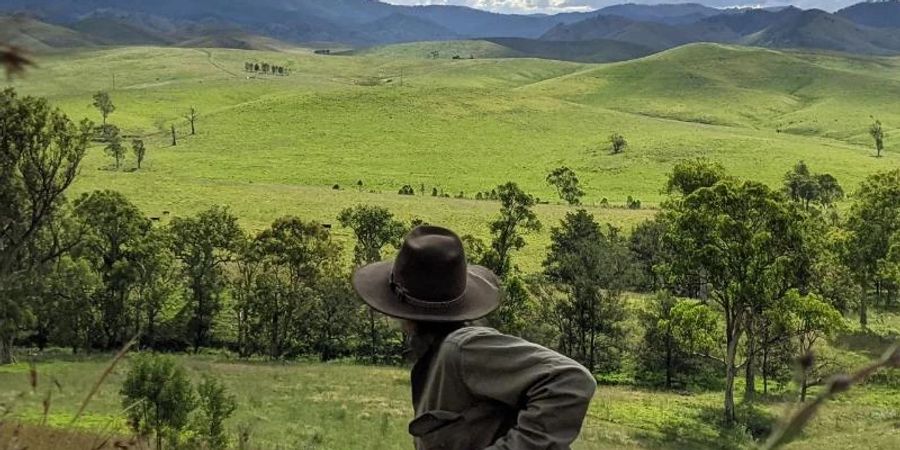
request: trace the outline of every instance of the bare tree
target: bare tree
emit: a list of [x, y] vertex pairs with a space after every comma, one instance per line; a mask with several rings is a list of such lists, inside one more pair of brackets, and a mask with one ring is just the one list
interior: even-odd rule
[[198, 117], [198, 114], [195, 108], [192, 106], [184, 117], [189, 122], [191, 129], [191, 135], [195, 135], [195, 123]]

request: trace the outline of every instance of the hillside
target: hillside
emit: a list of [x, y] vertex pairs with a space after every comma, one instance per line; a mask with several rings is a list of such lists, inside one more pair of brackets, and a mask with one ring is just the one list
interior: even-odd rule
[[724, 26], [700, 22], [688, 25], [670, 25], [661, 23], [638, 21], [616, 16], [599, 16], [569, 25], [561, 24], [545, 33], [540, 39], [551, 41], [580, 41], [600, 39], [613, 40], [630, 43], [657, 50], [662, 50], [693, 42], [707, 41], [714, 42], [732, 42], [738, 39], [739, 35]]
[[90, 37], [76, 31], [66, 28], [49, 24], [23, 16], [0, 16], [0, 42], [13, 46], [20, 47], [33, 52], [43, 52], [61, 48], [88, 47], [96, 44]]
[[857, 24], [871, 27], [900, 29], [900, 0], [887, 0], [883, 1], [864, 2], [856, 4], [836, 12], [836, 15], [847, 19]]
[[618, 16], [638, 21], [657, 22], [673, 25], [694, 23], [705, 18], [723, 15], [722, 10], [695, 3], [661, 4], [639, 4], [630, 3], [604, 7], [596, 11], [597, 15]]
[[596, 63], [622, 61], [637, 58], [651, 54], [654, 50], [638, 45], [618, 41], [601, 39], [589, 41], [550, 41], [522, 38], [484, 38], [479, 40], [455, 41], [435, 41], [397, 44], [358, 50], [347, 54], [402, 58], [447, 59], [456, 56], [460, 58], [537, 58], [567, 61]]
[[777, 48], [805, 48], [869, 54], [900, 54], [900, 34], [894, 31], [862, 27], [846, 19], [818, 10], [809, 10], [789, 17], [743, 39], [745, 44]]
[[132, 25], [124, 21], [109, 17], [96, 16], [87, 18], [72, 24], [70, 28], [90, 37], [94, 42], [104, 45], [118, 45], [122, 46], [143, 45], [162, 46], [172, 44], [174, 39], [139, 26]]

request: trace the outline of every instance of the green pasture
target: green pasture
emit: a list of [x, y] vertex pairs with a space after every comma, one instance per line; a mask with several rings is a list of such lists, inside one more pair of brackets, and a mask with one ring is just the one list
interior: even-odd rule
[[[73, 193], [105, 188], [123, 191], [152, 218], [190, 214], [214, 204], [228, 205], [249, 229], [258, 229], [286, 213], [331, 224], [341, 209], [356, 203], [382, 204], [404, 219], [418, 218], [485, 237], [496, 203], [471, 200], [475, 193], [512, 180], [549, 204], [537, 208], [545, 229], [533, 235], [520, 263], [527, 269], [537, 269], [549, 231], [567, 211], [544, 178], [551, 169], [565, 164], [576, 171], [587, 193], [584, 201], [600, 218], [628, 229], [654, 213], [653, 208], [666, 197], [661, 191], [667, 173], [678, 160], [702, 155], [722, 163], [731, 173], [776, 185], [797, 160], [805, 160], [815, 172], [832, 172], [850, 192], [866, 174], [898, 166], [894, 142], [900, 122], [900, 59], [798, 53], [708, 44], [690, 45], [634, 61], [596, 65], [524, 58], [455, 60], [422, 58], [419, 43], [349, 56], [322, 56], [300, 51], [285, 53], [225, 50], [131, 47], [41, 55], [36, 69], [11, 84], [24, 94], [44, 96], [75, 118], [101, 119], [91, 105], [91, 94], [108, 89], [118, 109], [109, 118], [130, 136], [143, 136], [150, 150], [143, 170], [133, 171], [133, 157], [120, 172], [99, 146], [90, 150]], [[882, 119], [888, 132], [886, 157], [875, 159], [867, 130], [873, 116]], [[291, 69], [286, 78], [244, 73], [244, 61], [269, 62]], [[609, 155], [605, 138], [614, 131], [625, 135], [630, 145], [624, 154]], [[199, 110], [198, 134], [191, 137], [183, 115], [191, 105]], [[629, 195], [644, 202], [638, 212], [619, 208]], [[474, 41], [444, 44], [448, 51], [488, 45]], [[426, 194], [407, 198], [395, 194], [406, 183]], [[433, 187], [453, 197], [462, 192], [468, 199], [431, 198]], [[177, 126], [178, 146], [170, 146], [169, 125]], [[614, 208], [598, 207], [605, 197]]]

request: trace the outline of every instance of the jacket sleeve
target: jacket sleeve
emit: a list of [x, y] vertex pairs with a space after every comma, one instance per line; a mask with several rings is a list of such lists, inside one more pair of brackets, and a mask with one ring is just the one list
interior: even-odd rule
[[517, 423], [507, 433], [486, 450], [555, 450], [568, 449], [579, 433], [590, 402], [596, 389], [596, 382], [587, 370], [576, 362], [553, 351], [518, 338], [497, 333], [479, 333], [460, 343], [460, 370], [463, 381], [473, 395], [501, 402], [518, 411]]

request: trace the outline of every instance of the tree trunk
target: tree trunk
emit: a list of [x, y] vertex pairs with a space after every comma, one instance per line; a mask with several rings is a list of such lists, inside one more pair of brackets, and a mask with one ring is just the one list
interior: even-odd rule
[[14, 362], [12, 351], [13, 350], [12, 339], [11, 337], [4, 336], [0, 336], [0, 365], [11, 364]]
[[[736, 417], [734, 395], [734, 382], [737, 370], [735, 363], [739, 335], [736, 330], [726, 329], [727, 337], [727, 345], [725, 365], [726, 367], [725, 393], [724, 400], [724, 424], [731, 427], [735, 422]], [[732, 324], [729, 328], [737, 327], [737, 324]]]
[[748, 318], [746, 331], [747, 335], [747, 351], [745, 367], [745, 385], [744, 400], [752, 400], [756, 393], [755, 384], [755, 359], [756, 345], [754, 325], [751, 318]]
[[867, 328], [868, 321], [867, 306], [868, 301], [866, 292], [864, 292], [860, 299], [859, 312], [859, 316], [860, 324], [863, 329]]
[[371, 350], [371, 363], [374, 364], [377, 362], [376, 354], [377, 356], [377, 337], [375, 321], [375, 315], [374, 311], [370, 307], [369, 311], [370, 338]]
[[666, 386], [668, 389], [672, 389], [673, 368], [672, 339], [671, 330], [667, 330], [666, 341]]
[[763, 350], [762, 371], [764, 392], [764, 396], [768, 394], [768, 355], [769, 351], [767, 345]]

